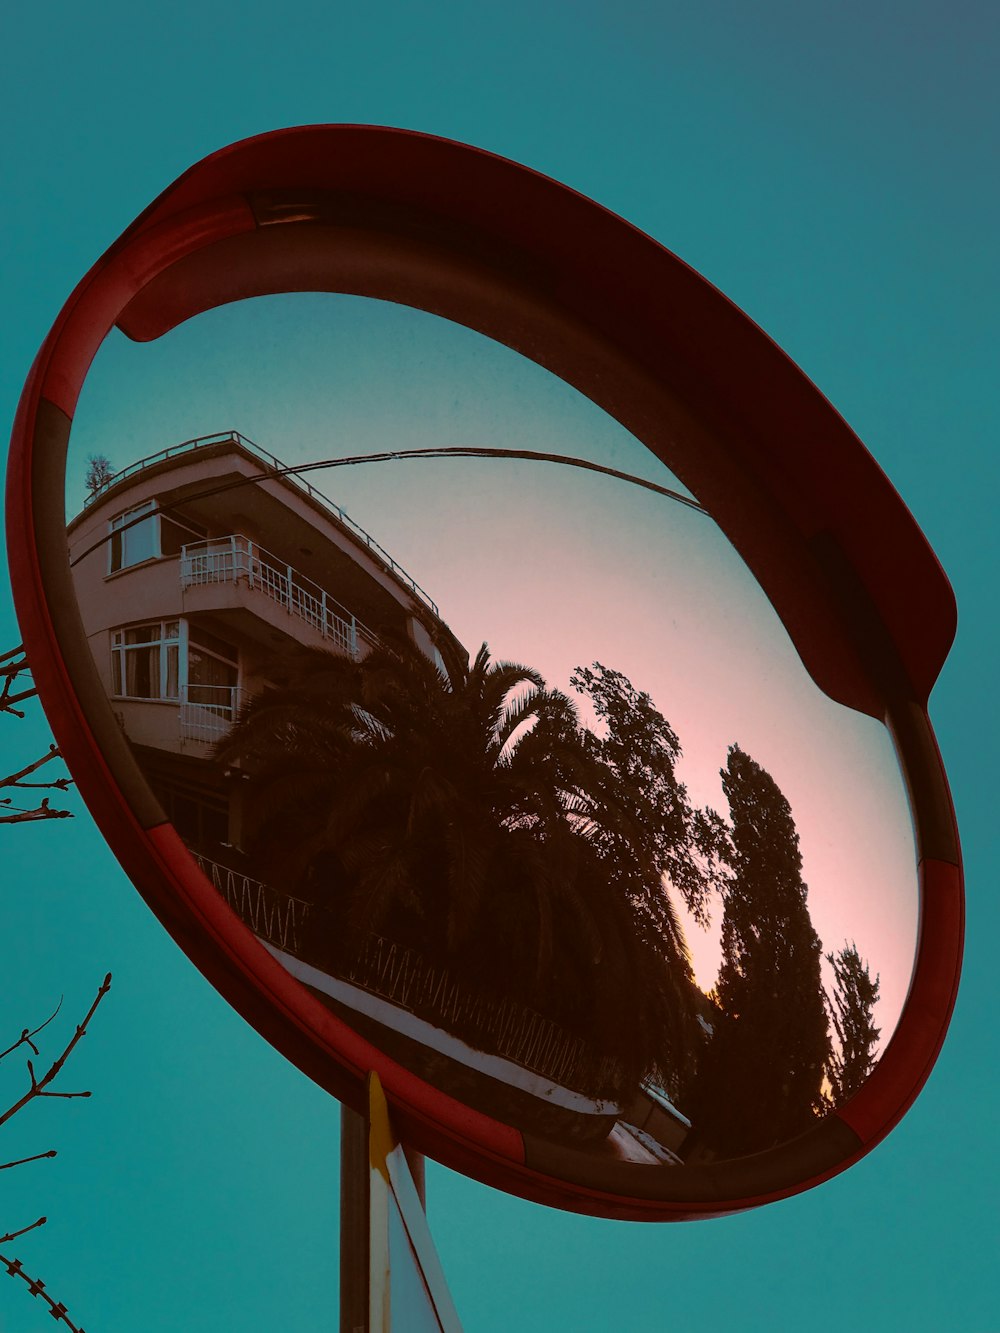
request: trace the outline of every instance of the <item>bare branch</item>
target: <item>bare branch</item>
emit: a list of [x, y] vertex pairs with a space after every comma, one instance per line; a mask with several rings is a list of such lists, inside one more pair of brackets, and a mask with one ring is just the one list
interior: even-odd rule
[[9, 695], [6, 683], [4, 689], [0, 694], [0, 711], [7, 712], [19, 718], [25, 718], [24, 711], [13, 706], [26, 699], [37, 696], [37, 689], [23, 691], [15, 695]]
[[[32, 1061], [28, 1059], [27, 1066], [32, 1086], [32, 1091], [35, 1096], [50, 1097], [59, 1097], [67, 1099], [78, 1098], [85, 1098], [91, 1096], [90, 1091], [68, 1092], [44, 1091], [44, 1082], [37, 1082]], [[51, 1069], [45, 1079], [52, 1075]]]
[[[6, 1243], [11, 1240], [43, 1225], [47, 1222], [47, 1218], [43, 1216], [34, 1222], [19, 1230], [0, 1236], [0, 1243]], [[6, 1262], [1, 1256], [0, 1262]]]
[[0, 677], [4, 678], [2, 690], [0, 690], [0, 712], [9, 712], [18, 717], [24, 717], [23, 711], [17, 709], [14, 705], [38, 693], [34, 687], [27, 690], [12, 694], [11, 689], [18, 676], [23, 672], [29, 671], [27, 659], [23, 652], [23, 645], [19, 647], [0, 656]]
[[19, 1038], [12, 1046], [0, 1053], [0, 1060], [15, 1050], [21, 1045], [27, 1043], [32, 1049], [36, 1057], [41, 1053], [31, 1040], [55, 1019], [61, 1008], [64, 997], [61, 996], [59, 1002], [49, 1017], [33, 1030], [24, 1029]]
[[12, 1168], [24, 1164], [37, 1160], [52, 1158], [57, 1156], [56, 1150], [49, 1150], [49, 1151], [6, 1163], [0, 1163], [0, 1170]]
[[42, 1078], [37, 1079], [30, 1059], [27, 1064], [31, 1085], [27, 1092], [0, 1116], [0, 1125], [7, 1121], [33, 1099], [40, 1096], [51, 1096], [68, 1098], [85, 1097], [91, 1096], [89, 1092], [69, 1093], [46, 1092], [47, 1085], [56, 1077], [77, 1044], [86, 1033], [88, 1024], [111, 985], [111, 974], [108, 973], [98, 990], [97, 994], [81, 1024], [77, 1026], [76, 1030], [63, 1052], [54, 1062]]
[[54, 743], [49, 746], [49, 751], [39, 759], [16, 772], [0, 779], [0, 788], [19, 785], [21, 779], [35, 771], [43, 765], [60, 756], [60, 751]]
[[[48, 798], [44, 798], [39, 807], [28, 810], [12, 807], [16, 812], [9, 815], [0, 816], [0, 824], [12, 824], [20, 822], [29, 822], [47, 819], [74, 817], [72, 812], [50, 808], [48, 804]], [[11, 806], [10, 798], [0, 801], [0, 805]]]

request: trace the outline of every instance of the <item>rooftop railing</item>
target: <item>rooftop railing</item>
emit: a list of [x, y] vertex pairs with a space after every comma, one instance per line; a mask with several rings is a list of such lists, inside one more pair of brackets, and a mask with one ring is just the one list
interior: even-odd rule
[[180, 576], [182, 589], [213, 584], [241, 583], [267, 597], [316, 630], [335, 647], [356, 660], [359, 656], [359, 636], [372, 646], [379, 644], [378, 636], [322, 588], [295, 569], [240, 533], [183, 545], [181, 553]]
[[294, 472], [274, 455], [234, 430], [190, 439], [156, 452], [132, 463], [112, 475], [91, 491], [85, 502], [85, 507], [94, 503], [120, 482], [164, 461], [204, 448], [228, 443], [235, 444], [268, 464], [271, 470], [306, 494], [329, 512], [373, 553], [391, 572], [438, 616], [439, 608], [429, 595], [391, 556], [379, 543], [338, 505]]

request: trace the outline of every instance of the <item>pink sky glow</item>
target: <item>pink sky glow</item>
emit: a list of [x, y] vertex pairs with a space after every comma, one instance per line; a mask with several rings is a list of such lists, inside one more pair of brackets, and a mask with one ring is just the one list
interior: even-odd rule
[[[694, 802], [728, 813], [718, 775], [734, 741], [771, 772], [791, 804], [800, 836], [811, 918], [827, 952], [853, 941], [882, 982], [876, 1017], [885, 1042], [895, 1025], [908, 988], [915, 946], [918, 901], [910, 814], [891, 742], [883, 726], [828, 700], [811, 681], [768, 601], [712, 519], [637, 487], [578, 470], [529, 462], [450, 460], [377, 464], [316, 474], [309, 479], [367, 528], [437, 601], [444, 619], [473, 653], [486, 640], [494, 656], [530, 664], [563, 691], [574, 667], [600, 661], [648, 692], [677, 732], [685, 752], [678, 771]], [[210, 312], [151, 345], [134, 345], [114, 333], [99, 353], [77, 410], [68, 477], [67, 513], [79, 510], [86, 455], [105, 452], [118, 467], [183, 439], [231, 428], [240, 431], [288, 463], [398, 448], [463, 445], [540, 450], [584, 457], [676, 487], [668, 471], [620, 426], [573, 390], [507, 348], [423, 313], [354, 297], [278, 297]], [[699, 984], [710, 989], [718, 966], [721, 907], [707, 933], [688, 921], [687, 936]]]

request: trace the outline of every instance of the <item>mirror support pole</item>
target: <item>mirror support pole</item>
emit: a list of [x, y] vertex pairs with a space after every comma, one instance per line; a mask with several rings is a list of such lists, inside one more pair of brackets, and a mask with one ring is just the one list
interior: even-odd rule
[[370, 1185], [369, 1118], [341, 1104], [340, 1209], [340, 1333], [369, 1333], [370, 1271], [370, 1221], [369, 1217]]

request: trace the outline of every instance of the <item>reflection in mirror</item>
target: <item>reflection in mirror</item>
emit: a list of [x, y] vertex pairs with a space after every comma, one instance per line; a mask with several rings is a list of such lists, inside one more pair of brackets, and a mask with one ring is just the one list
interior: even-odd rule
[[[584, 459], [683, 494], [678, 481], [635, 439], [575, 391], [507, 348], [423, 312], [363, 299], [305, 294], [242, 303], [204, 314], [147, 347], [110, 335], [80, 396], [67, 475], [70, 555], [85, 628], [111, 705], [161, 805], [218, 891], [282, 965], [354, 1028], [435, 1086], [513, 1125], [597, 1155], [674, 1168], [749, 1154], [792, 1139], [861, 1087], [898, 1019], [913, 966], [918, 906], [911, 823], [894, 751], [882, 725], [832, 702], [812, 683], [767, 599], [709, 515], [661, 492], [600, 473], [523, 458], [383, 457], [419, 449], [521, 450]], [[338, 458], [342, 465], [296, 477], [280, 468]]]

